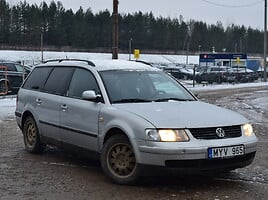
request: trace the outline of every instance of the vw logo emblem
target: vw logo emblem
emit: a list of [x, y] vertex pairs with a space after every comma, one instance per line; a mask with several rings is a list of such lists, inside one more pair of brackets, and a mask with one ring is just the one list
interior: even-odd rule
[[225, 137], [225, 133], [223, 129], [221, 128], [217, 128], [216, 131], [217, 136], [220, 138], [224, 138]]

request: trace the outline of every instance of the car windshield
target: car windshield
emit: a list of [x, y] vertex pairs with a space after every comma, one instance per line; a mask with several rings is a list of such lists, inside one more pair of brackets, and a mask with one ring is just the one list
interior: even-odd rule
[[106, 71], [100, 72], [100, 74], [105, 86], [111, 103], [124, 103], [137, 102], [135, 103], [144, 102], [149, 102], [156, 101], [154, 102], [169, 101], [194, 101], [195, 99], [189, 92], [176, 81], [164, 72], [160, 71], [138, 71], [112, 70], [110, 71]]

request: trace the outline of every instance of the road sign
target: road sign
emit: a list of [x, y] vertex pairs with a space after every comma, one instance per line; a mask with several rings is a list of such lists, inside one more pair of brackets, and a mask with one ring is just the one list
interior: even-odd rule
[[134, 49], [134, 57], [135, 59], [139, 59], [140, 57], [140, 50], [138, 49]]
[[240, 57], [237, 57], [236, 59], [236, 63], [239, 64], [240, 62]]

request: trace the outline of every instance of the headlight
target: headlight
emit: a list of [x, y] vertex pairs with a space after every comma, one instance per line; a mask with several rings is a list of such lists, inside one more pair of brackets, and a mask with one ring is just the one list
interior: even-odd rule
[[189, 138], [185, 130], [181, 129], [176, 130], [170, 129], [158, 129], [160, 130], [152, 129], [147, 129], [146, 132], [147, 139], [153, 141], [171, 142], [184, 142], [189, 141]]
[[254, 135], [253, 129], [251, 124], [244, 124], [242, 127], [242, 128], [244, 132], [245, 136], [249, 137]]

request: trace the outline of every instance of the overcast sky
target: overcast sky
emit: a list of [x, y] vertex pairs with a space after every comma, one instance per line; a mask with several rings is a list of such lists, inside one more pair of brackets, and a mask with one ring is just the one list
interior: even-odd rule
[[[225, 27], [233, 23], [235, 24], [249, 26], [263, 30], [264, 24], [264, 0], [119, 0], [119, 13], [132, 13], [137, 11], [148, 12], [152, 11], [155, 16], [159, 16], [177, 18], [182, 15], [186, 21], [192, 19], [206, 22], [210, 24], [214, 24], [218, 21], [222, 22]], [[61, 0], [61, 1], [66, 9], [73, 8], [71, 9], [75, 12], [81, 5], [85, 11], [90, 7], [94, 13], [107, 9], [112, 11], [113, 0]], [[38, 6], [42, 0], [25, 0], [29, 3], [36, 3]], [[21, 0], [6, 0], [13, 5]], [[52, 0], [44, 0], [48, 3]]]

